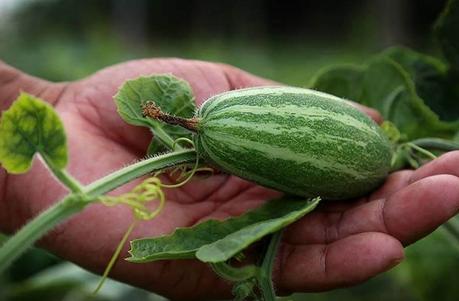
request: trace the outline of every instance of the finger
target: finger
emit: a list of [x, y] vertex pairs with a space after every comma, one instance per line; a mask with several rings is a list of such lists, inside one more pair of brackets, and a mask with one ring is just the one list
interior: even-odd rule
[[386, 227], [387, 232], [397, 238], [406, 245], [411, 243], [425, 236], [433, 231], [459, 212], [459, 178], [449, 175], [435, 175], [437, 176], [428, 177], [414, 183], [394, 195], [386, 201], [382, 211], [383, 221]]
[[[304, 241], [310, 241], [316, 243], [325, 243], [333, 241], [339, 238], [339, 235], [344, 235], [343, 230], [339, 229], [347, 223], [352, 223], [357, 222], [352, 220], [352, 215], [355, 211], [359, 212], [361, 211], [353, 208], [362, 208], [361, 206], [369, 202], [380, 199], [388, 199], [392, 194], [409, 185], [409, 181], [413, 171], [409, 170], [400, 171], [390, 174], [383, 185], [369, 196], [355, 200], [334, 201], [322, 202], [317, 210], [307, 216], [289, 227], [283, 236], [292, 243], [301, 243]], [[360, 218], [365, 218], [364, 212]], [[359, 233], [357, 231], [351, 233]]]
[[393, 173], [389, 175], [382, 186], [371, 194], [368, 198], [368, 201], [371, 201], [379, 199], [386, 199], [396, 192], [407, 186], [411, 183], [410, 181], [414, 171], [412, 170], [402, 170]]
[[459, 178], [449, 175], [438, 175], [425, 178], [408, 186], [393, 194], [387, 199], [379, 199], [342, 212], [315, 212], [293, 225], [286, 232], [285, 239], [290, 243], [295, 244], [332, 242], [354, 234], [374, 231], [386, 233], [393, 236], [406, 245], [426, 235], [459, 212]]
[[447, 153], [417, 169], [413, 174], [409, 182], [415, 182], [423, 178], [428, 177], [433, 175], [446, 174], [457, 176], [459, 176], [459, 151], [453, 151]]
[[7, 109], [18, 96], [21, 91], [26, 92], [39, 97], [47, 101], [52, 104], [55, 104], [57, 100], [67, 85], [66, 83], [52, 83], [47, 81], [27, 74], [0, 61], [0, 112]]
[[392, 173], [388, 176], [386, 180], [382, 186], [367, 197], [363, 197], [356, 200], [329, 201], [320, 203], [319, 206], [318, 211], [329, 213], [339, 213], [361, 205], [370, 201], [383, 198], [387, 198], [404, 187], [409, 185], [411, 177], [413, 170], [403, 170]]
[[287, 245], [281, 248], [278, 268], [274, 271], [275, 279], [279, 287], [287, 292], [320, 291], [356, 284], [366, 280], [397, 265], [403, 258], [403, 248], [399, 241], [386, 234], [374, 232], [353, 235], [329, 244], [321, 244], [298, 246]]

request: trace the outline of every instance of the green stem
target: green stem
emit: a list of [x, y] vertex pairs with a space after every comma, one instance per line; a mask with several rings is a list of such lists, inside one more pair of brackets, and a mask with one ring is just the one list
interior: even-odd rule
[[428, 158], [432, 160], [436, 159], [438, 157], [432, 153], [424, 148], [417, 145], [413, 143], [409, 142], [410, 143], [406, 143], [407, 146], [419, 152], [424, 155]]
[[84, 191], [88, 196], [91, 199], [95, 198], [112, 190], [139, 177], [152, 172], [179, 165], [196, 161], [196, 157], [197, 155], [194, 149], [187, 149], [166, 154], [146, 159], [134, 164], [130, 165], [92, 183], [85, 187]]
[[415, 140], [414, 140], [410, 142], [420, 147], [430, 149], [436, 149], [446, 151], [450, 151], [459, 150], [459, 143], [439, 138], [423, 138]]
[[175, 142], [168, 133], [163, 130], [163, 128], [155, 124], [151, 124], [152, 128], [153, 128], [152, 132], [155, 137], [156, 138], [157, 138], [166, 146], [172, 151], [175, 150], [180, 150], [184, 149], [180, 146], [181, 145], [175, 144]]
[[59, 168], [55, 167], [54, 163], [44, 154], [41, 154], [41, 155], [47, 166], [58, 180], [68, 188], [71, 192], [76, 193], [81, 193], [83, 190], [83, 186], [75, 179], [64, 170]]
[[136, 226], [138, 221], [134, 221], [129, 227], [128, 229], [123, 236], [109, 262], [103, 273], [102, 277], [97, 286], [93, 292], [92, 296], [96, 296], [100, 290], [103, 286], [108, 277], [109, 274], [119, 257], [124, 246], [130, 235]]
[[259, 272], [259, 268], [254, 265], [250, 265], [238, 268], [239, 267], [234, 267], [230, 265], [225, 262], [220, 262], [216, 263], [210, 263], [211, 267], [215, 273], [224, 279], [234, 282], [238, 282], [246, 280], [255, 277]]
[[55, 204], [40, 214], [39, 216], [28, 223], [6, 241], [0, 248], [0, 274], [16, 259], [26, 251], [36, 241], [63, 220], [80, 211], [84, 208], [84, 202], [80, 201], [83, 197], [77, 194], [68, 196], [61, 201]]
[[272, 280], [272, 274], [273, 266], [279, 244], [280, 244], [282, 235], [282, 229], [272, 235], [266, 252], [262, 263], [259, 271], [258, 280], [263, 298], [264, 301], [276, 301], [276, 296]]
[[442, 225], [442, 228], [448, 233], [446, 233], [449, 237], [450, 238], [454, 239], [454, 242], [450, 242], [456, 247], [459, 248], [459, 227], [455, 221], [454, 220], [450, 220], [448, 221]]
[[[82, 193], [72, 193], [37, 216], [6, 241], [0, 248], [0, 273], [6, 269], [12, 262], [22, 254], [40, 238], [55, 226], [74, 214], [79, 212], [87, 205], [102, 195], [134, 179], [149, 173], [154, 172], [177, 165], [196, 161], [196, 152], [193, 150], [183, 150], [151, 158], [145, 160], [131, 165], [117, 171], [81, 189]], [[64, 179], [66, 185], [72, 187], [72, 191], [77, 190], [78, 186], [72, 186], [72, 178], [60, 170], [55, 174], [60, 180]], [[55, 173], [51, 163], [50, 168]]]
[[385, 104], [386, 102], [385, 110], [383, 109], [386, 112], [382, 112], [385, 120], [393, 120], [393, 116], [395, 109], [395, 105], [399, 99], [402, 99], [398, 96], [404, 91], [404, 87], [400, 86], [398, 88], [394, 90], [388, 95], [384, 101]]

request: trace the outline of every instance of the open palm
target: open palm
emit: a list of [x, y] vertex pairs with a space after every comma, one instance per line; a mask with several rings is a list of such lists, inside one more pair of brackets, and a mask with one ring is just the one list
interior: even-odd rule
[[[280, 292], [325, 290], [361, 282], [396, 265], [403, 259], [403, 245], [409, 244], [429, 233], [459, 211], [459, 153], [452, 152], [415, 171], [402, 171], [392, 174], [381, 188], [370, 195], [355, 201], [323, 203], [318, 210], [286, 229], [274, 272], [276, 286]], [[118, 115], [112, 98], [123, 81], [142, 75], [157, 73], [171, 73], [190, 82], [198, 103], [213, 95], [227, 90], [272, 83], [226, 65], [174, 59], [154, 59], [133, 61], [105, 69], [84, 80], [70, 83], [53, 84], [21, 74], [14, 76], [5, 84], [0, 83], [0, 94], [10, 99], [21, 89], [40, 95], [53, 104], [63, 120], [69, 140], [70, 159], [69, 172], [82, 183], [87, 184], [143, 156], [151, 138], [148, 130], [131, 126], [123, 122]], [[229, 175], [219, 174], [205, 179], [196, 179], [179, 189], [168, 190], [166, 208], [155, 220], [141, 223], [133, 232], [131, 238], [155, 236], [172, 232], [177, 227], [189, 226], [211, 217], [220, 219], [240, 214], [280, 194]], [[58, 227], [41, 241], [41, 245], [60, 256], [97, 272], [102, 272], [120, 239], [132, 221], [130, 209], [121, 206], [109, 208], [101, 205], [90, 205], [85, 211]], [[216, 277], [207, 266], [194, 260], [162, 261], [149, 264], [134, 264], [119, 260], [111, 275], [118, 279], [165, 295], [173, 299], [198, 300], [229, 297], [230, 285]], [[30, 173], [18, 176], [6, 176], [4, 170], [0, 170], [0, 180], [4, 179], [3, 196], [0, 200], [0, 225], [2, 230], [11, 232], [64, 195], [66, 191], [49, 174], [40, 161], [36, 160]], [[114, 193], [128, 192], [138, 181], [117, 189]], [[370, 109], [361, 108], [377, 120], [379, 115]], [[12, 75], [17, 71], [9, 70]]]

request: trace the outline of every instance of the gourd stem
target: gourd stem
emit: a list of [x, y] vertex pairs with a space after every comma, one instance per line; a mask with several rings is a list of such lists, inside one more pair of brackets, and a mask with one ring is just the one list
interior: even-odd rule
[[171, 115], [164, 112], [156, 105], [152, 102], [147, 102], [142, 109], [144, 116], [164, 122], [171, 125], [177, 125], [182, 127], [193, 132], [197, 132], [198, 119], [194, 118], [189, 119]]
[[282, 229], [272, 235], [262, 263], [260, 268], [260, 272], [257, 278], [259, 283], [262, 296], [264, 301], [276, 301], [276, 296], [272, 280], [272, 273], [274, 261], [277, 253], [278, 247], [281, 241], [282, 233]]

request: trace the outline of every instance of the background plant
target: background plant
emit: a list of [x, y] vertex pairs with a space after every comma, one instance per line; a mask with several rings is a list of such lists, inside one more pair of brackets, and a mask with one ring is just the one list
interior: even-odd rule
[[[201, 47], [202, 43], [194, 42], [184, 46], [166, 48], [161, 45], [162, 51], [155, 44], [152, 50], [143, 53], [143, 55], [176, 53], [182, 56], [190, 55], [194, 57], [211, 58], [220, 61], [225, 61], [244, 67], [255, 72], [276, 78], [281, 81], [293, 84], [301, 85], [307, 82], [307, 77], [321, 65], [339, 61], [359, 61], [375, 48], [370, 47], [366, 50], [357, 50], [347, 44], [344, 51], [331, 52], [324, 55], [322, 50], [306, 49], [302, 46], [295, 46], [287, 47], [288, 43], [282, 43], [282, 49], [289, 48], [285, 52], [278, 49], [269, 51], [276, 54], [274, 62], [269, 61], [273, 56], [265, 53], [263, 46], [246, 48], [244, 42], [233, 41], [231, 49], [224, 52], [220, 43], [211, 41], [204, 51]], [[365, 285], [349, 290], [333, 292], [328, 294], [310, 296], [310, 298], [329, 298], [334, 297], [340, 300], [347, 296], [351, 295], [355, 298], [366, 298], [365, 291], [371, 291], [374, 299], [374, 287], [382, 286], [394, 288], [383, 291], [377, 290], [383, 300], [392, 293], [398, 296], [391, 295], [392, 299], [399, 297], [405, 300], [429, 300], [433, 298], [448, 300], [448, 296], [457, 296], [456, 286], [447, 279], [437, 282], [437, 275], [454, 273], [458, 256], [449, 248], [446, 240], [435, 233], [422, 242], [408, 248], [407, 253], [408, 260], [394, 271], [387, 275], [381, 276]], [[56, 79], [68, 78], [81, 76], [99, 68], [101, 64], [107, 64], [133, 56], [126, 55], [127, 51], [121, 48], [116, 39], [108, 40], [101, 30], [101, 34], [93, 33], [92, 38], [86, 39], [84, 43], [64, 39], [65, 43], [60, 40], [58, 44], [51, 34], [46, 47], [38, 48], [47, 50], [34, 52], [40, 59], [49, 55], [58, 60], [35, 60], [39, 61], [53, 61], [54, 68], [39, 68], [33, 69], [32, 64], [24, 65], [26, 69], [33, 70], [38, 74], [42, 72], [49, 72], [47, 76]], [[83, 55], [81, 67], [73, 74], [74, 68], [70, 68], [70, 64], [78, 54]], [[104, 53], [104, 60], [88, 59], [90, 57], [97, 57], [97, 53]], [[11, 53], [17, 53], [22, 49], [26, 49], [23, 41], [21, 46]], [[437, 258], [436, 263], [429, 266], [430, 259], [434, 256]], [[18, 273], [28, 274], [24, 268], [17, 268]], [[62, 45], [68, 45], [68, 51], [60, 51]], [[30, 52], [24, 51], [23, 57], [29, 57]], [[360, 45], [362, 37], [355, 34]], [[14, 63], [14, 56], [9, 55], [9, 60]], [[435, 53], [431, 48], [427, 47], [430, 53]], [[104, 39], [109, 43], [98, 43]], [[182, 54], [176, 49], [184, 49]], [[376, 70], [374, 76], [378, 75], [380, 71]], [[3, 43], [4, 47], [11, 44]], [[238, 43], [244, 46], [236, 47]], [[49, 51], [54, 46], [55, 51]], [[72, 53], [67, 57], [66, 53]], [[34, 43], [41, 45], [38, 41]], [[22, 66], [18, 61], [17, 65]], [[381, 73], [386, 75], [391, 73]]]

